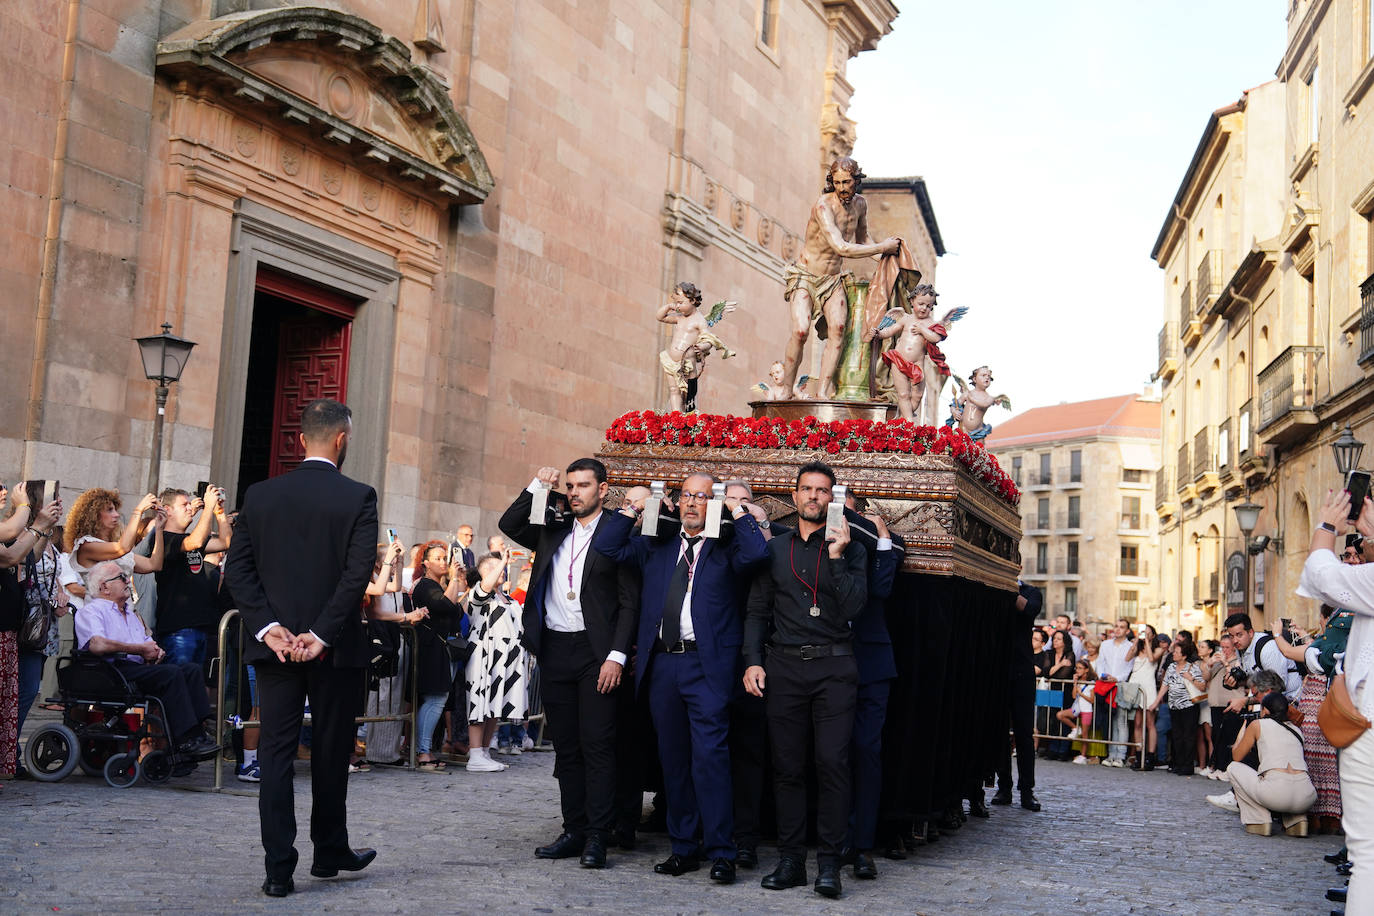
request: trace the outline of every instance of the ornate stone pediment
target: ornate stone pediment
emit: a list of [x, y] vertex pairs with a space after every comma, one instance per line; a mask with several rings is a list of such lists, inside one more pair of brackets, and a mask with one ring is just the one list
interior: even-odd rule
[[194, 84], [207, 83], [221, 88], [240, 105], [252, 107], [263, 115], [307, 129], [322, 140], [346, 149], [356, 161], [423, 185], [434, 196], [446, 196], [459, 203], [482, 202], [495, 184], [483, 156], [440, 81], [426, 68], [413, 64], [408, 46], [359, 17], [313, 6], [241, 13], [195, 22], [169, 36], [158, 44], [158, 73]]

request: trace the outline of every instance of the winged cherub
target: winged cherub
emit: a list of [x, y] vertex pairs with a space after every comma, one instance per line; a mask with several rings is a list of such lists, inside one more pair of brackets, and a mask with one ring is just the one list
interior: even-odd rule
[[939, 387], [943, 387], [943, 379], [951, 373], [938, 346], [948, 335], [947, 327], [967, 314], [966, 306], [949, 309], [938, 322], [932, 317], [937, 294], [931, 284], [921, 284], [913, 289], [909, 297], [911, 312], [899, 307], [891, 308], [874, 330], [864, 335], [865, 343], [874, 339], [895, 339], [894, 345], [882, 353], [881, 359], [892, 368], [891, 376], [900, 415], [906, 419], [915, 419], [915, 411], [921, 405], [925, 392], [925, 375], [922, 367], [927, 356], [935, 363], [939, 376]]
[[730, 301], [717, 301], [708, 314], [701, 311], [702, 293], [693, 283], [683, 281], [675, 287], [672, 299], [658, 310], [656, 317], [658, 321], [675, 326], [668, 347], [659, 353], [661, 368], [669, 378], [669, 410], [687, 412], [694, 411], [698, 382], [707, 358], [715, 350], [721, 351], [723, 360], [736, 355], [710, 329], [737, 308], [737, 303]]
[[810, 376], [804, 375], [800, 376], [789, 395], [786, 388], [783, 384], [784, 374], [784, 363], [779, 359], [770, 366], [769, 381], [759, 381], [753, 386], [753, 390], [763, 395], [763, 400], [771, 401], [793, 399], [805, 400], [810, 398], [805, 389], [810, 381]]
[[984, 421], [985, 412], [994, 404], [1009, 411], [1013, 408], [1007, 395], [992, 396], [987, 391], [994, 379], [989, 367], [983, 366], [974, 370], [969, 377], [971, 388], [959, 377], [954, 377], [960, 391], [951, 402], [951, 416], [945, 421], [945, 426], [952, 427], [956, 425], [976, 441], [986, 438], [992, 430], [992, 426]]

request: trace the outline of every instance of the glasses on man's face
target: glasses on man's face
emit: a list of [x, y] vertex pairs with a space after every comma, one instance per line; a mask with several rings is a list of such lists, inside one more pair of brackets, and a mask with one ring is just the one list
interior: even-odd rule
[[129, 577], [125, 574], [121, 573], [102, 581], [102, 585], [115, 581], [123, 581], [127, 584], [129, 581]]
[[705, 502], [711, 500], [711, 494], [704, 492], [683, 492], [679, 501], [684, 502]]

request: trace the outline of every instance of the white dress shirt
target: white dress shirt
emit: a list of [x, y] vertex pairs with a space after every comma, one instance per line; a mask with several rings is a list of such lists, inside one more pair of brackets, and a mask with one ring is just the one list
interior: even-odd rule
[[[580, 602], [585, 564], [591, 549], [591, 543], [603, 514], [599, 512], [589, 520], [575, 519], [573, 526], [552, 557], [546, 586], [544, 605], [545, 626], [558, 632], [583, 632], [586, 628]], [[627, 660], [626, 653], [612, 649], [606, 659], [624, 666]], [[537, 481], [527, 488], [531, 493], [537, 487]], [[572, 599], [567, 598], [570, 591], [575, 595]]]
[[1115, 639], [1104, 640], [1099, 649], [1099, 664], [1096, 670], [1099, 676], [1110, 676], [1121, 682], [1129, 681], [1132, 665], [1132, 661], [1125, 658], [1132, 645], [1131, 639], [1123, 639], [1119, 644]]
[[[1374, 564], [1354, 566], [1343, 564], [1331, 550], [1322, 549], [1311, 552], [1305, 563], [1297, 592], [1299, 596], [1316, 599], [1331, 606], [1349, 610], [1355, 614], [1344, 655], [1339, 663], [1345, 675], [1347, 689], [1353, 700], [1374, 670]], [[1367, 717], [1374, 717], [1374, 689], [1366, 689], [1359, 701], [1360, 712]]]

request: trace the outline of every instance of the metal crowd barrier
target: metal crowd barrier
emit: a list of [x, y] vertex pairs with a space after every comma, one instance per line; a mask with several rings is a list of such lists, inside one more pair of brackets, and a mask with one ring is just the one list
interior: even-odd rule
[[[1058, 711], [1074, 707], [1076, 698], [1072, 695], [1073, 679], [1036, 678], [1035, 718], [1033, 738], [1043, 741], [1079, 743], [1085, 752], [1092, 745], [1107, 747], [1121, 745], [1127, 747], [1130, 755], [1135, 755], [1144, 766], [1144, 731], [1141, 741], [1125, 740], [1114, 740], [1109, 736], [1114, 711], [1102, 697], [1094, 695], [1091, 734], [1072, 738], [1067, 737], [1071, 728], [1065, 726], [1054, 716]], [[1134, 732], [1135, 711], [1128, 718], [1128, 740]], [[1075, 728], [1079, 724], [1075, 715]]]
[[[216, 685], [216, 743], [223, 746], [229, 721], [226, 715], [226, 688], [230, 663], [241, 669], [241, 654], [247, 635], [238, 611], [232, 609], [223, 615], [218, 626], [218, 654], [212, 661], [212, 672]], [[400, 624], [403, 643], [402, 655], [408, 654], [406, 693], [411, 712], [405, 714], [376, 716], [360, 716], [355, 719], [355, 724], [401, 721], [408, 723], [410, 736], [407, 745], [408, 758], [406, 768], [414, 770], [417, 764], [417, 748], [416, 719], [418, 711], [418, 648], [414, 628], [407, 624]], [[241, 705], [246, 695], [251, 705], [251, 697], [244, 679], [236, 679], [235, 712], [235, 727], [239, 729], [261, 726], [261, 721], [248, 718], [239, 713], [252, 707]], [[223, 789], [223, 760], [217, 754], [213, 787], [216, 792]], [[236, 621], [238, 628], [238, 647], [231, 660], [228, 637], [229, 627]], [[369, 669], [363, 669], [365, 696], [370, 678]]]

